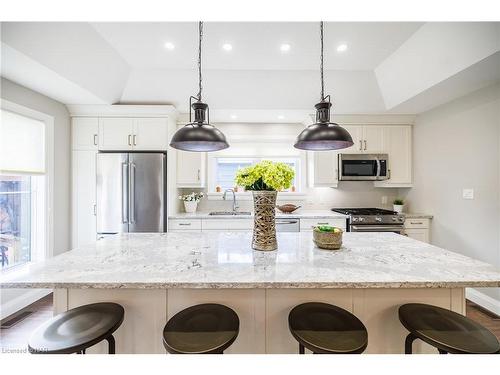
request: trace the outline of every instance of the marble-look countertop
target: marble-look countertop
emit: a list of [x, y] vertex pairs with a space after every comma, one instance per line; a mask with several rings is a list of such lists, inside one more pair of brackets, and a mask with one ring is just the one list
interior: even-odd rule
[[[292, 213], [283, 213], [276, 209], [276, 218], [308, 218], [313, 219], [336, 218], [347, 218], [348, 216], [334, 212], [330, 210], [303, 210], [299, 209]], [[174, 214], [169, 216], [169, 219], [244, 219], [253, 218], [253, 213], [250, 215], [209, 215], [209, 212], [196, 212], [194, 213], [180, 213]]]
[[422, 213], [403, 213], [404, 217], [410, 219], [432, 219], [433, 217], [433, 215]]
[[197, 233], [181, 233], [144, 234], [136, 233], [117, 235], [62, 254], [38, 264], [31, 265], [21, 272], [3, 274], [0, 278], [0, 288], [135, 288], [151, 289], [176, 288], [447, 288], [470, 287], [500, 287], [500, 272], [491, 265], [403, 236], [392, 233], [345, 233], [343, 247], [337, 251], [320, 250], [313, 245], [311, 232], [287, 233], [278, 233], [279, 250], [270, 252], [252, 251], [251, 246], [251, 232], [219, 232]]

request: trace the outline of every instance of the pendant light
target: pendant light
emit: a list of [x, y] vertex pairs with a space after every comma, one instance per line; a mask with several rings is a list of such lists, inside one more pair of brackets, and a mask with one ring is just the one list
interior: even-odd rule
[[316, 111], [316, 122], [305, 129], [298, 136], [294, 147], [299, 149], [315, 151], [334, 150], [346, 148], [353, 145], [353, 141], [349, 132], [338, 124], [330, 122], [330, 109], [332, 105], [330, 101], [330, 95], [325, 97], [324, 92], [323, 52], [323, 22], [320, 22], [320, 31], [321, 49], [320, 62], [321, 84], [321, 101], [315, 105]]
[[[205, 152], [216, 151], [228, 148], [229, 146], [223, 133], [215, 127], [209, 124], [209, 109], [208, 104], [202, 102], [202, 72], [201, 68], [202, 62], [202, 50], [203, 22], [199, 21], [199, 41], [198, 62], [199, 84], [199, 90], [196, 97], [190, 96], [190, 102], [189, 123], [178, 130], [173, 136], [170, 143], [171, 147], [184, 151]], [[192, 121], [191, 108], [194, 112], [194, 121]]]

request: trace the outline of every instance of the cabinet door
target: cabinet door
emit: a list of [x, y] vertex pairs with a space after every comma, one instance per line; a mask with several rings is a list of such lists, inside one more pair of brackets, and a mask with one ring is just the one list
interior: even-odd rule
[[177, 187], [205, 187], [205, 165], [206, 153], [181, 151], [177, 151]]
[[368, 125], [363, 127], [363, 141], [362, 147], [364, 153], [382, 153], [385, 151], [384, 142], [384, 132], [387, 127], [386, 126]]
[[385, 182], [388, 184], [412, 184], [412, 157], [411, 126], [386, 126], [385, 133], [385, 141], [387, 153], [389, 154], [389, 163], [390, 179]]
[[334, 151], [313, 151], [314, 165], [314, 187], [328, 187], [337, 186], [338, 182], [338, 152]]
[[135, 120], [132, 118], [99, 118], [99, 150], [125, 151], [133, 149], [133, 133]]
[[427, 243], [429, 243], [429, 229], [405, 229], [405, 233], [408, 237]]
[[349, 132], [351, 136], [354, 143], [351, 147], [344, 149], [341, 150], [342, 153], [361, 153], [363, 149], [363, 126], [355, 125], [345, 125], [347, 126], [340, 125], [343, 127]]
[[98, 142], [98, 118], [84, 117], [73, 117], [72, 120], [72, 150], [97, 150]]
[[73, 226], [73, 232], [72, 244], [74, 248], [91, 242], [96, 241], [96, 218], [95, 214], [96, 194], [96, 151], [72, 151], [72, 165], [73, 169], [72, 174], [72, 184]]
[[133, 138], [134, 150], [166, 151], [169, 143], [168, 134], [168, 122], [166, 118], [139, 118], [135, 120], [135, 126]]

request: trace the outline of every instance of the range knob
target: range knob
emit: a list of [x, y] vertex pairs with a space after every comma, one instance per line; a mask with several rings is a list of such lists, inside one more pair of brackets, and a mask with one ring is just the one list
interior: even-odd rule
[[392, 221], [394, 221], [394, 222], [398, 220], [398, 218], [396, 217], [392, 217]]
[[357, 222], [358, 220], [358, 218], [357, 217], [353, 217], [352, 220], [353, 222]]
[[359, 219], [359, 222], [363, 222], [364, 220], [364, 218], [363, 217], [359, 217], [358, 221]]
[[380, 217], [376, 217], [375, 220], [377, 222], [382, 222], [382, 218]]

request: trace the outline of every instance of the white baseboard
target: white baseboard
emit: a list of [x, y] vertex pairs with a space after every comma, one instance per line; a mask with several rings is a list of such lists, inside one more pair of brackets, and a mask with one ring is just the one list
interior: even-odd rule
[[36, 290], [24, 290], [19, 293], [19, 295], [15, 298], [5, 303], [2, 303], [0, 307], [0, 319], [3, 319], [11, 315], [51, 293], [53, 291], [49, 289], [38, 289]]
[[500, 301], [497, 300], [485, 294], [480, 292], [475, 289], [470, 288], [466, 288], [466, 298], [487, 310], [488, 310], [497, 315], [500, 316]]

